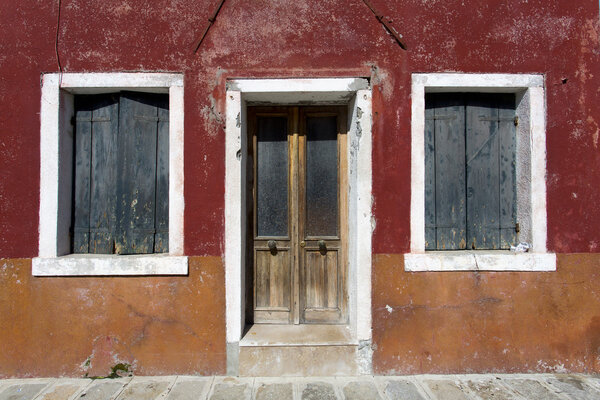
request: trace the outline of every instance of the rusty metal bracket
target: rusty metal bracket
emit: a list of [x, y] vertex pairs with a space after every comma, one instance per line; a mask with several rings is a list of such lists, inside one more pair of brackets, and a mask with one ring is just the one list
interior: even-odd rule
[[397, 32], [397, 30], [392, 26], [390, 24], [386, 18], [374, 8], [368, 0], [363, 0], [363, 1], [375, 16], [377, 19], [386, 29], [394, 38], [402, 49], [407, 50], [407, 47], [403, 40], [403, 38], [401, 34]]
[[222, 7], [225, 1], [226, 0], [220, 0], [220, 1], [217, 7], [214, 11], [211, 17], [207, 18], [209, 22], [200, 38], [196, 43], [194, 49], [195, 47], [194, 53], [196, 53], [200, 47], [210, 28], [216, 19], [216, 18]]

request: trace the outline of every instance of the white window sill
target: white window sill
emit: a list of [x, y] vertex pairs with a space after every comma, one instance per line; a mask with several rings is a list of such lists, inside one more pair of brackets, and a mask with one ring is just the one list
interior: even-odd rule
[[413, 272], [426, 271], [556, 271], [556, 255], [552, 253], [518, 253], [507, 251], [432, 251], [423, 253], [408, 253], [404, 255], [405, 270]]
[[37, 257], [32, 259], [32, 276], [132, 276], [155, 275], [188, 275], [188, 257], [152, 254], [144, 255], [106, 255], [84, 254], [74, 254], [53, 258], [45, 258]]

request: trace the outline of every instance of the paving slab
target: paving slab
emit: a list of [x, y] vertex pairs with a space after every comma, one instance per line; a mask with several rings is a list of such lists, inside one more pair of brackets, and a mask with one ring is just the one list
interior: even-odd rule
[[447, 380], [441, 379], [438, 380], [434, 379], [423, 380], [424, 385], [431, 393], [437, 400], [467, 400], [471, 398], [465, 393], [465, 386], [461, 385], [458, 381]]
[[494, 377], [490, 377], [488, 378], [473, 378], [471, 379], [467, 378], [462, 380], [473, 393], [483, 400], [521, 400], [520, 396], [512, 392], [500, 384], [500, 378]]
[[55, 384], [48, 386], [35, 400], [71, 400], [77, 397], [79, 393], [86, 387], [90, 385], [92, 381], [89, 379], [60, 379], [55, 382]]
[[329, 383], [321, 382], [308, 382], [302, 391], [301, 396], [301, 400], [338, 400], [333, 384]]
[[113, 400], [121, 392], [123, 388], [132, 378], [122, 378], [124, 379], [98, 380], [95, 381], [87, 387], [85, 389], [77, 398], [79, 399], [92, 400]]
[[170, 378], [158, 378], [154, 379], [144, 378], [134, 378], [125, 388], [117, 398], [117, 400], [153, 400], [166, 397], [167, 391], [175, 379], [174, 377]]
[[377, 388], [373, 382], [365, 381], [359, 381], [355, 382], [351, 382], [347, 384], [343, 387], [343, 393], [346, 400], [380, 400], [382, 399], [378, 392]]
[[242, 400], [251, 400], [252, 395], [253, 378], [243, 379], [228, 377], [225, 378], [215, 378], [209, 399], [212, 400], [227, 400], [231, 399]]
[[387, 379], [382, 382], [383, 390], [386, 396], [391, 400], [425, 400], [425, 398], [420, 392], [416, 386], [413, 382], [407, 379]]
[[167, 400], [192, 400], [205, 399], [211, 384], [212, 378], [184, 378], [186, 379], [178, 378], [167, 396]]
[[35, 380], [28, 381], [30, 382], [25, 381], [21, 383], [10, 385], [0, 392], [0, 400], [31, 400], [46, 387], [50, 383], [46, 382], [42, 382]]
[[559, 388], [559, 391], [565, 394], [570, 398], [574, 400], [581, 400], [600, 399], [600, 392], [585, 383], [583, 379], [574, 375], [556, 375], [545, 380], [550, 387]]
[[527, 399], [536, 399], [559, 400], [562, 398], [538, 381], [533, 379], [525, 379], [510, 378], [502, 380], [507, 386]]
[[586, 382], [597, 390], [600, 390], [600, 375], [598, 374], [594, 375], [587, 375], [583, 376], [583, 378]]
[[255, 400], [293, 400], [293, 383], [274, 383], [270, 384], [266, 383], [260, 383], [256, 389]]

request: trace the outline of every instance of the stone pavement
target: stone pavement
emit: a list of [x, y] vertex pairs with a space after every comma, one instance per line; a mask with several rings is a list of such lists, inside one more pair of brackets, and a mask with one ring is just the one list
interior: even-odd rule
[[150, 400], [154, 399], [177, 400], [198, 400], [202, 399], [221, 400], [227, 399], [282, 400], [290, 399], [299, 400], [368, 400], [372, 399], [385, 400], [427, 400], [492, 399], [496, 400], [515, 399], [600, 399], [600, 376], [569, 374], [533, 374], [529, 375], [424, 375], [404, 377], [393, 377], [387, 376], [256, 378], [167, 376], [169, 377], [141, 377], [110, 379], [75, 379], [57, 378], [0, 380], [0, 400]]

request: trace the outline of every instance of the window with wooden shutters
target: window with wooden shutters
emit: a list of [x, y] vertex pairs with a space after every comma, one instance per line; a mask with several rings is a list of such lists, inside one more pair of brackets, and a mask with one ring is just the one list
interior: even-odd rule
[[515, 94], [481, 93], [430, 93], [425, 96], [425, 245], [427, 250], [506, 249], [517, 242], [516, 199], [516, 137]]
[[131, 92], [123, 92], [113, 94], [91, 95], [76, 95], [75, 101], [74, 182], [73, 200], [72, 253], [119, 254], [140, 254], [168, 252], [169, 121], [168, 95]]

